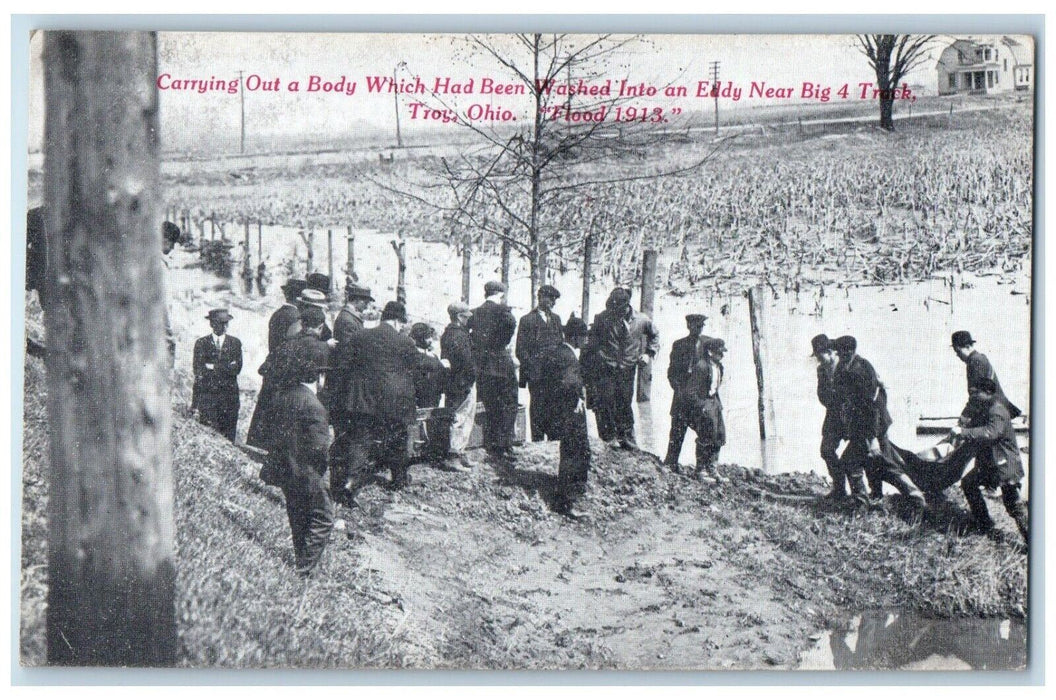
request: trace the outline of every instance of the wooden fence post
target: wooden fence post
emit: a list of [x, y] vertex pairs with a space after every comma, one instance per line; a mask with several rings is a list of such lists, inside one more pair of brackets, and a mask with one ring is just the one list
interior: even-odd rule
[[[657, 262], [658, 254], [656, 250], [644, 250], [643, 254], [640, 311], [652, 319], [655, 297], [655, 286], [657, 270]], [[639, 403], [649, 402], [651, 394], [652, 364], [639, 366], [637, 377], [637, 399]]]
[[263, 262], [262, 243], [262, 222], [258, 220], [257, 227], [258, 258], [258, 262]]
[[314, 270], [314, 230], [309, 230], [305, 242], [307, 251], [306, 254], [306, 274], [311, 274]]
[[355, 235], [352, 226], [348, 224], [346, 243], [347, 247], [346, 276], [346, 286], [357, 281], [357, 276], [355, 272]]
[[748, 296], [753, 356], [757, 382], [758, 398], [758, 417], [760, 439], [766, 441], [766, 394], [763, 362], [764, 350], [763, 346], [764, 340], [761, 329], [762, 325], [762, 306], [765, 289], [762, 284], [748, 289]]
[[397, 256], [398, 262], [398, 276], [396, 292], [397, 297], [397, 301], [406, 304], [407, 299], [405, 281], [406, 269], [405, 242], [401, 234], [397, 241], [392, 241], [391, 244]]
[[215, 216], [215, 212], [210, 212], [209, 220], [210, 224], [210, 239], [215, 240], [216, 225]]
[[169, 370], [159, 233], [155, 208], [161, 194], [158, 158], [158, 126], [156, 34], [147, 32], [48, 31], [44, 31], [45, 159], [44, 197], [47, 219], [47, 409], [50, 433], [48, 487], [48, 583], [46, 621], [47, 660], [53, 665], [172, 666], [176, 656], [174, 533], [171, 464]]

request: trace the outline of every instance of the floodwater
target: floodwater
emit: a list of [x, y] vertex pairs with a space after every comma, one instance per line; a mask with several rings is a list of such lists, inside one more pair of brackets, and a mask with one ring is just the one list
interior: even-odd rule
[[[669, 262], [662, 254], [659, 266], [660, 281], [653, 316], [661, 337], [661, 352], [654, 365], [651, 402], [636, 404], [638, 437], [641, 447], [662, 456], [667, 448], [671, 391], [666, 378], [671, 343], [686, 334], [684, 315], [693, 312], [709, 315], [704, 333], [726, 340], [725, 378], [721, 391], [728, 437], [719, 460], [773, 472], [825, 470], [818, 453], [823, 410], [816, 398], [815, 364], [810, 355], [810, 338], [818, 333], [857, 336], [860, 354], [872, 363], [887, 388], [893, 421], [889, 436], [899, 446], [916, 450], [935, 444], [940, 436], [916, 436], [919, 416], [957, 416], [966, 400], [965, 367], [948, 345], [951, 332], [967, 328], [993, 363], [1008, 397], [1025, 410], [1029, 407], [1031, 294], [1028, 271], [1005, 277], [957, 275], [952, 285], [944, 278], [891, 287], [815, 288], [799, 293], [766, 294], [762, 314], [765, 343], [764, 372], [768, 395], [766, 406], [767, 441], [759, 439], [758, 400], [747, 300], [743, 295], [724, 296], [705, 289], [679, 297], [662, 291]], [[261, 235], [272, 280], [266, 298], [232, 297], [231, 304], [252, 312], [234, 320], [229, 332], [244, 339], [258, 337], [260, 342], [244, 343], [246, 356], [242, 387], [259, 386], [255, 370], [266, 356], [266, 316], [280, 304], [283, 262], [297, 254], [299, 275], [304, 275], [305, 248], [295, 228], [266, 227]], [[461, 257], [447, 244], [407, 240], [407, 299], [412, 320], [425, 320], [440, 330], [447, 324], [446, 305], [461, 295]], [[391, 245], [394, 235], [358, 230], [354, 249], [359, 280], [371, 287], [379, 305], [395, 297], [398, 261]], [[563, 294], [555, 309], [564, 318], [581, 311], [582, 280], [578, 269], [554, 270], [552, 282]], [[527, 263], [513, 258], [509, 302], [518, 317], [532, 309]], [[500, 277], [498, 257], [475, 254], [473, 260], [470, 304], [482, 303], [484, 281]], [[340, 280], [347, 255], [345, 229], [334, 229], [334, 273]], [[591, 286], [591, 315], [601, 310], [613, 282], [596, 278]], [[327, 232], [318, 230], [314, 236], [315, 270], [327, 272]], [[693, 432], [688, 434], [681, 453], [682, 463], [694, 463]], [[202, 273], [197, 270], [173, 270], [171, 277]], [[252, 230], [251, 250], [256, 266], [257, 234]], [[184, 294], [195, 295], [191, 282], [184, 280]], [[243, 232], [237, 228], [227, 233], [237, 242]], [[521, 403], [529, 402], [528, 391], [521, 389]]]
[[799, 670], [1014, 670], [1025, 669], [1027, 662], [1027, 626], [1022, 619], [996, 618], [967, 618], [933, 619], [895, 609], [867, 611], [854, 616], [838, 628], [822, 633], [811, 648], [801, 656]]

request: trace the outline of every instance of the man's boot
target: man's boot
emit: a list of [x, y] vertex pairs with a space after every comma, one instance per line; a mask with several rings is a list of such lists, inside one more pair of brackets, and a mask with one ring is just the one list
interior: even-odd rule
[[856, 474], [847, 474], [846, 476], [850, 489], [851, 497], [857, 504], [871, 507], [872, 503], [869, 497], [867, 484], [864, 472], [860, 472]]

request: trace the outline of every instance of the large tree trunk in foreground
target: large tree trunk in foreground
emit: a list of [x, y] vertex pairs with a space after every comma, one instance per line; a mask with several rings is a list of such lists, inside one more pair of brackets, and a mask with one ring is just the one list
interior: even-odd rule
[[44, 49], [46, 109], [45, 193], [49, 257], [46, 325], [49, 348], [47, 363], [50, 451], [47, 652], [51, 664], [165, 666], [174, 663], [176, 646], [169, 390], [159, 221], [154, 212], [158, 198], [156, 63], [156, 37], [152, 33], [46, 32]]

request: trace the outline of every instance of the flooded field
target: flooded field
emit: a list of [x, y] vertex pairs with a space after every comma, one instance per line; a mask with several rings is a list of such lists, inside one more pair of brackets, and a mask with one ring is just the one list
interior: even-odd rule
[[[956, 275], [953, 280], [935, 279], [900, 286], [809, 289], [798, 293], [767, 294], [763, 317], [765, 379], [768, 389], [766, 445], [759, 439], [757, 393], [747, 300], [744, 296], [719, 296], [706, 289], [683, 296], [668, 295], [659, 284], [653, 317], [661, 336], [661, 352], [655, 363], [651, 402], [636, 404], [640, 446], [662, 456], [666, 450], [671, 396], [666, 374], [671, 343], [685, 334], [684, 314], [695, 312], [709, 315], [705, 333], [724, 338], [728, 347], [722, 392], [728, 439], [719, 460], [776, 472], [825, 470], [817, 454], [823, 411], [815, 396], [816, 377], [808, 340], [817, 333], [856, 335], [861, 355], [871, 361], [888, 390], [892, 440], [903, 448], [920, 449], [935, 443], [938, 437], [916, 435], [919, 416], [957, 416], [966, 398], [965, 367], [948, 345], [951, 332], [968, 328], [992, 362], [1010, 399], [1025, 410], [1029, 407], [1031, 295], [1027, 271], [1007, 277]], [[264, 255], [272, 278], [266, 298], [216, 288], [218, 281], [200, 270], [183, 267], [197, 260], [197, 254], [177, 252], [169, 279], [172, 296], [191, 310], [186, 319], [174, 318], [174, 324], [188, 323], [207, 332], [203, 316], [209, 304], [229, 304], [237, 314], [230, 331], [244, 339], [246, 358], [240, 386], [253, 389], [259, 386], [258, 366], [264, 361], [267, 316], [280, 304], [285, 261], [297, 254], [299, 275], [304, 275], [305, 247], [295, 229], [270, 227], [263, 230]], [[425, 320], [440, 330], [447, 322], [446, 305], [461, 296], [461, 258], [455, 249], [444, 244], [407, 240], [407, 305], [413, 320]], [[359, 279], [372, 288], [379, 305], [395, 297], [398, 262], [390, 244], [395, 236], [358, 230], [354, 246]], [[578, 270], [554, 271], [553, 282], [563, 294], [555, 309], [564, 319], [580, 310], [582, 283]], [[512, 265], [509, 302], [518, 318], [532, 307], [527, 266], [515, 258]], [[475, 254], [470, 304], [483, 302], [483, 282], [500, 277], [498, 258]], [[343, 264], [347, 258], [345, 230], [334, 231], [335, 274], [343, 285]], [[596, 278], [591, 287], [591, 315], [601, 310], [613, 282]], [[326, 272], [326, 231], [315, 232], [315, 269]], [[693, 436], [690, 432], [682, 449], [682, 462], [693, 462]], [[666, 267], [662, 255], [659, 273], [663, 281]], [[253, 231], [252, 252], [256, 263], [256, 235]], [[529, 401], [528, 391], [521, 390], [522, 404]], [[177, 362], [190, 362], [189, 353]]]
[[923, 670], [942, 671], [965, 670], [1020, 670], [1027, 666], [1027, 629], [1024, 620], [1005, 618], [968, 618], [934, 619], [899, 610], [873, 610], [854, 616], [838, 629], [829, 630], [817, 636], [816, 644], [801, 657], [799, 670]]

